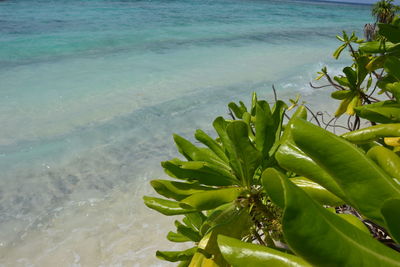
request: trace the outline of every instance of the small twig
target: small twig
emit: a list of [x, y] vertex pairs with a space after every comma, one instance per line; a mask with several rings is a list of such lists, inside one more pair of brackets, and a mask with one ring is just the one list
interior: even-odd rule
[[264, 231], [263, 232], [265, 236], [264, 238], [267, 246], [272, 248], [276, 248], [275, 244], [272, 238], [268, 232], [268, 230]]
[[[337, 117], [335, 121], [334, 119], [333, 131], [335, 135], [336, 133], [336, 123], [338, 119]], [[345, 127], [344, 126], [344, 128], [345, 128]]]
[[341, 128], [342, 128], [348, 131], [351, 131], [351, 129], [341, 125], [336, 125], [336, 123], [338, 119], [337, 117], [334, 124], [334, 130], [336, 127]]
[[[329, 119], [329, 122], [326, 124], [325, 129], [327, 129], [330, 125], [331, 122], [337, 118], [333, 117], [330, 121]], [[333, 127], [334, 129], [335, 132], [335, 127]]]
[[[377, 81], [374, 86], [374, 88], [370, 94], [369, 94], [368, 98], [374, 99], [372, 97], [372, 96], [376, 89], [377, 89], [378, 81]], [[382, 77], [384, 70], [382, 70], [379, 76], [379, 74], [378, 74], [374, 71], [372, 72], [378, 80]]]
[[360, 90], [361, 94], [361, 97], [364, 101], [364, 103], [371, 104], [371, 102], [367, 95]]
[[351, 122], [351, 116], [349, 116], [347, 122], [348, 127], [350, 130], [353, 129], [353, 124]]
[[375, 100], [373, 101], [375, 102], [379, 102], [382, 101], [374, 97], [370, 96], [369, 95], [369, 99]]
[[[325, 122], [325, 118], [323, 112], [320, 111], [316, 113], [317, 118], [319, 116], [321, 117], [321, 121], [322, 123], [325, 127], [326, 130], [328, 127], [332, 127], [335, 134], [336, 132], [336, 128], [342, 128], [348, 131], [350, 131], [352, 130], [346, 127], [341, 125], [336, 125], [337, 119], [339, 118], [333, 117], [327, 122]], [[325, 111], [326, 115], [330, 117], [331, 117], [331, 115]], [[333, 125], [331, 124], [333, 120], [334, 121], [335, 121]]]
[[313, 85], [310, 81], [309, 83], [310, 87], [312, 87], [314, 89], [318, 89], [332, 86], [333, 85], [329, 84], [321, 86], [317, 86]]
[[261, 245], [266, 246], [266, 244], [262, 239], [258, 233], [257, 230], [254, 230], [254, 235], [258, 241]]
[[290, 118], [286, 113], [285, 111], [283, 115], [286, 117], [284, 118], [288, 118], [286, 119], [290, 120]]
[[348, 45], [352, 54], [353, 58], [356, 59], [357, 57], [355, 51], [352, 46], [351, 43], [348, 43]]
[[382, 77], [383, 71], [383, 69], [381, 73], [381, 74], [376, 73], [375, 71], [372, 71], [372, 74], [376, 77], [374, 78], [380, 79]]
[[236, 120], [235, 116], [234, 116], [232, 111], [229, 107], [228, 111], [229, 110], [228, 114], [230, 115], [233, 120]]
[[392, 100], [394, 98], [386, 91], [384, 92], [387, 97]]
[[344, 87], [340, 85], [335, 83], [336, 82], [333, 82], [332, 78], [327, 74], [325, 74], [325, 76], [330, 84], [336, 88], [336, 89], [341, 90], [346, 90], [346, 88], [344, 88]]
[[360, 125], [360, 120], [359, 116], [356, 115], [354, 121], [354, 125], [353, 130], [355, 130], [359, 129]]
[[320, 126], [321, 128], [321, 125], [317, 117], [309, 107], [306, 106], [308, 105], [304, 105], [308, 111], [312, 114], [313, 118], [315, 119], [319, 127]]
[[276, 90], [274, 84], [272, 84], [272, 88], [274, 95], [274, 99], [276, 103], [278, 101], [277, 96]]

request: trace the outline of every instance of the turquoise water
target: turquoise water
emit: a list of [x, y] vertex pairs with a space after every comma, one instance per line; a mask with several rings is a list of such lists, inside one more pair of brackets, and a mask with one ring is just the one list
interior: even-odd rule
[[287, 99], [299, 92], [306, 95], [306, 100], [320, 108], [329, 108], [329, 104], [320, 103], [320, 94], [311, 90], [307, 84], [325, 63], [333, 71], [339, 70], [342, 63], [333, 61], [330, 55], [338, 44], [334, 36], [343, 29], [360, 32], [364, 24], [371, 21], [369, 6], [313, 2], [252, 0], [130, 1], [92, 0], [82, 1], [10, 0], [0, 2], [0, 259], [0, 265], [14, 266], [34, 264], [38, 266], [70, 266], [129, 265], [146, 266], [160, 264], [153, 256], [155, 249], [167, 249], [171, 247], [163, 238], [172, 226], [167, 219], [145, 208], [141, 200], [142, 194], [152, 194], [147, 181], [165, 176], [159, 165], [160, 161], [177, 156], [171, 137], [176, 132], [190, 139], [195, 129], [201, 128], [211, 133], [211, 120], [217, 116], [227, 114], [226, 105], [231, 100], [249, 99], [252, 91], [271, 99], [271, 85], [275, 84], [281, 97]]

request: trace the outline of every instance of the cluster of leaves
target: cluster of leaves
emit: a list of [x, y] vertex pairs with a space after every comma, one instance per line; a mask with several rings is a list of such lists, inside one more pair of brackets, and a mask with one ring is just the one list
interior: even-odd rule
[[393, 0], [381, 0], [377, 2], [373, 5], [372, 12], [371, 12], [374, 17], [376, 17], [376, 21], [380, 23], [384, 23], [388, 24], [391, 23], [396, 13], [398, 13], [400, 10], [399, 6], [395, 5]]
[[[232, 119], [217, 118], [213, 124], [217, 135], [215, 139], [200, 130], [196, 130], [195, 137], [202, 145], [198, 146], [175, 134], [174, 139], [179, 151], [185, 159], [173, 159], [162, 163], [164, 171], [175, 180], [152, 180], [151, 184], [158, 194], [166, 198], [144, 197], [145, 205], [168, 216], [182, 214], [184, 219], [175, 221], [176, 232], [168, 232], [167, 239], [173, 242], [192, 242], [194, 247], [181, 251], [157, 251], [156, 257], [188, 266], [400, 266], [400, 158], [398, 154], [400, 146], [400, 39], [400, 29], [398, 19], [389, 25], [379, 25], [381, 37], [380, 41], [364, 42], [354, 35], [339, 37], [343, 44], [334, 54], [337, 58], [348, 47], [355, 63], [343, 69], [344, 74], [331, 78], [325, 68], [320, 74], [338, 91], [331, 96], [342, 101], [335, 116], [340, 116], [345, 112], [355, 119], [352, 131], [339, 136], [307, 121], [307, 108], [294, 101], [292, 107], [299, 106], [288, 120], [284, 120], [289, 108], [283, 101], [276, 101], [272, 107], [254, 94], [249, 108], [242, 102], [228, 104], [232, 114]], [[373, 94], [377, 88], [390, 99], [380, 102]], [[359, 130], [360, 118], [370, 121], [374, 125]]]
[[[357, 130], [360, 126], [360, 117], [373, 122], [381, 123], [398, 122], [400, 118], [399, 106], [400, 92], [400, 61], [399, 57], [400, 53], [400, 20], [397, 16], [391, 24], [379, 24], [379, 40], [365, 42], [357, 37], [353, 34], [349, 37], [344, 31], [342, 36], [336, 36], [343, 44], [334, 52], [333, 56], [337, 59], [344, 50], [348, 47], [351, 53], [353, 60], [353, 65], [343, 68], [343, 74], [332, 77], [329, 75], [326, 66], [321, 71], [317, 79], [325, 78], [328, 83], [326, 86], [331, 86], [337, 90], [330, 95], [341, 102], [335, 114], [336, 119], [345, 113], [351, 116], [355, 115], [353, 123], [348, 124], [348, 130]], [[357, 50], [354, 46], [358, 46]]]
[[[212, 260], [220, 265], [227, 265], [220, 255], [216, 241], [217, 235], [222, 233], [229, 236], [251, 240], [255, 236], [261, 240], [259, 233], [267, 226], [271, 231], [261, 235], [268, 235], [268, 242], [273, 243], [271, 235], [278, 239], [281, 235], [280, 222], [281, 210], [271, 203], [262, 189], [260, 178], [263, 170], [277, 165], [274, 156], [277, 150], [282, 132], [282, 124], [284, 111], [288, 107], [281, 101], [277, 101], [272, 108], [266, 101], [259, 101], [254, 93], [250, 110], [241, 102], [237, 105], [233, 103], [228, 104], [236, 117], [232, 120], [227, 120], [221, 117], [216, 118], [213, 124], [219, 138], [215, 140], [201, 130], [197, 130], [194, 138], [205, 146], [198, 147], [178, 135], [174, 135], [174, 139], [180, 153], [184, 156], [187, 160], [173, 159], [162, 163], [164, 170], [172, 177], [184, 181], [154, 180], [150, 183], [159, 194], [172, 200], [149, 197], [144, 198], [146, 205], [166, 215], [186, 214], [183, 223], [176, 222], [177, 232], [169, 234], [167, 239], [177, 242], [193, 240], [197, 245], [190, 256], [185, 256], [184, 260], [193, 257], [192, 262], [209, 260], [209, 255], [213, 255]], [[171, 260], [182, 260], [181, 252], [175, 253], [177, 257], [172, 259], [169, 252], [157, 252], [158, 257]]]

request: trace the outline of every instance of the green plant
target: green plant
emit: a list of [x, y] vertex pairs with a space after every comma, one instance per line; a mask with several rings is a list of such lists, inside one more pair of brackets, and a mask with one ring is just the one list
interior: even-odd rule
[[[331, 77], [326, 67], [322, 68], [317, 79], [318, 80], [325, 78], [328, 84], [321, 86], [312, 86], [315, 88], [320, 88], [328, 86], [334, 87], [335, 91], [331, 94], [332, 98], [342, 101], [341, 102], [335, 114], [336, 119], [345, 113], [349, 115], [348, 124], [346, 128], [349, 130], [357, 130], [360, 126], [360, 118], [371, 121], [372, 125], [379, 123], [383, 123], [400, 122], [399, 104], [400, 94], [400, 61], [399, 57], [400, 49], [400, 19], [397, 17], [392, 20], [391, 24], [378, 23], [379, 29], [378, 33], [381, 39], [376, 41], [366, 42], [356, 37], [354, 33], [349, 37], [344, 31], [342, 36], [336, 36], [343, 44], [332, 54], [337, 60], [345, 48], [349, 48], [350, 54], [353, 60], [353, 64], [344, 68], [342, 74]], [[327, 127], [332, 126], [328, 123]]]
[[380, 0], [374, 4], [371, 12], [372, 16], [376, 17], [376, 21], [380, 23], [391, 23], [395, 15], [399, 10], [399, 7], [395, 5], [393, 0]]
[[[271, 109], [267, 101], [259, 101], [254, 93], [250, 110], [242, 102], [238, 105], [230, 102], [229, 107], [235, 120], [229, 120], [219, 117], [214, 121], [213, 125], [218, 135], [217, 141], [200, 130], [196, 131], [195, 138], [205, 146], [198, 147], [178, 135], [174, 135], [174, 139], [180, 153], [184, 156], [187, 160], [173, 159], [162, 163], [165, 172], [173, 178], [184, 180], [183, 182], [164, 180], [154, 180], [150, 183], [159, 194], [172, 200], [149, 197], [144, 198], [146, 205], [166, 215], [186, 214], [183, 224], [177, 223], [177, 232], [174, 236], [180, 235], [178, 239], [169, 239], [173, 241], [192, 241], [197, 242], [198, 254], [191, 254], [193, 262], [205, 260], [211, 256], [216, 265], [227, 265], [220, 255], [216, 242], [216, 235], [222, 233], [239, 238], [244, 237], [248, 239], [259, 238], [258, 232], [268, 227], [274, 237], [278, 237], [280, 233], [280, 224], [273, 221], [279, 221], [280, 211], [266, 197], [260, 186], [260, 174], [266, 168], [276, 165], [274, 155], [279, 144], [282, 128], [283, 115], [287, 106], [281, 101], [277, 101]], [[187, 260], [189, 253], [185, 252], [174, 252], [175, 258], [169, 258], [161, 255], [171, 255], [166, 252], [158, 252], [158, 256], [167, 260]], [[199, 224], [188, 232], [182, 232], [183, 227], [191, 227], [190, 218], [193, 214], [197, 214]], [[187, 236], [194, 231], [195, 235]], [[231, 225], [226, 232], [229, 223]]]
[[[162, 163], [165, 172], [175, 180], [152, 180], [151, 184], [156, 192], [166, 198], [143, 197], [147, 206], [166, 215], [184, 215], [182, 221], [175, 221], [176, 231], [168, 233], [167, 239], [173, 242], [192, 242], [194, 247], [181, 251], [157, 251], [156, 256], [164, 260], [180, 262], [180, 266], [353, 266], [400, 266], [400, 158], [398, 154], [400, 146], [400, 105], [399, 101], [400, 67], [400, 33], [399, 20], [394, 19], [391, 25], [381, 24], [379, 34], [384, 37], [381, 41], [365, 42], [358, 39], [354, 34], [349, 37], [345, 32], [339, 39], [343, 43], [333, 55], [337, 58], [348, 47], [354, 63], [343, 69], [343, 74], [331, 78], [326, 68], [322, 69], [320, 78], [325, 77], [330, 85], [337, 90], [331, 97], [341, 100], [335, 116], [339, 117], [346, 112], [354, 123], [348, 127], [351, 131], [339, 136], [307, 121], [307, 107], [298, 104], [298, 98], [291, 101], [293, 105], [289, 109], [283, 101], [276, 101], [273, 107], [253, 94], [250, 109], [243, 103], [228, 103], [232, 119], [217, 118], [213, 124], [218, 138], [213, 138], [200, 130], [195, 131], [195, 139], [203, 145], [198, 146], [175, 134], [174, 139], [179, 151], [185, 159], [173, 159]], [[374, 93], [378, 87], [387, 99], [381, 102]], [[361, 119], [367, 119], [373, 126], [360, 129]], [[286, 122], [287, 111], [296, 106], [296, 110]]]

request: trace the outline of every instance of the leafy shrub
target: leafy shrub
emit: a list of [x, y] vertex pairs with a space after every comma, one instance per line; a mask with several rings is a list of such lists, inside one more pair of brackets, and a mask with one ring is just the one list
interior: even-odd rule
[[[350, 132], [338, 136], [307, 121], [307, 108], [293, 101], [297, 109], [288, 121], [283, 120], [289, 108], [283, 101], [276, 101], [272, 107], [254, 94], [249, 109], [241, 102], [227, 105], [232, 112], [232, 119], [216, 118], [213, 125], [217, 135], [216, 140], [200, 130], [196, 130], [195, 137], [203, 146], [197, 146], [180, 136], [173, 135], [178, 150], [186, 160], [176, 158], [161, 163], [164, 171], [175, 180], [152, 180], [151, 184], [158, 194], [166, 198], [144, 197], [145, 205], [168, 216], [183, 215], [183, 220], [175, 222], [176, 232], [168, 232], [167, 239], [173, 242], [192, 242], [195, 246], [183, 251], [157, 251], [157, 257], [174, 262], [180, 262], [180, 266], [391, 266], [400, 266], [400, 161], [398, 149], [400, 145], [400, 20], [394, 19], [392, 24], [379, 24], [379, 33], [382, 38], [378, 41], [364, 42], [354, 35], [338, 37], [343, 43], [333, 55], [337, 58], [348, 47], [354, 60], [352, 65], [343, 69], [343, 75], [331, 77], [325, 67], [319, 74], [336, 90], [331, 96], [341, 101], [335, 117], [348, 113]], [[359, 130], [362, 119], [369, 121], [371, 126]], [[376, 94], [377, 89], [388, 99], [381, 101]]]

